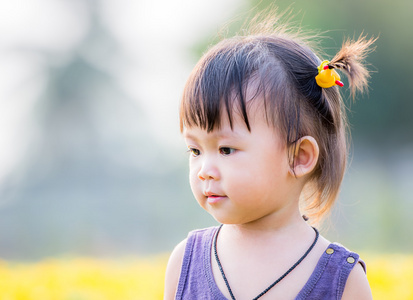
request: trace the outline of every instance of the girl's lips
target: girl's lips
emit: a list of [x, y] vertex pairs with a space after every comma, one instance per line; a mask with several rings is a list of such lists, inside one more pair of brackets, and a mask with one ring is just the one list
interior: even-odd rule
[[225, 196], [214, 195], [210, 195], [208, 196], [207, 197], [207, 202], [210, 204], [215, 204], [221, 201], [227, 197]]

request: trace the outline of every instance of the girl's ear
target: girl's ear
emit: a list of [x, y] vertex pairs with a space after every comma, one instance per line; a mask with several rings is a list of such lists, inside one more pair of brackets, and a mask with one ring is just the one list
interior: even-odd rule
[[298, 140], [295, 147], [293, 165], [291, 166], [290, 173], [297, 178], [304, 176], [311, 173], [314, 169], [317, 163], [319, 155], [319, 147], [317, 141], [313, 137], [309, 136], [304, 136]]

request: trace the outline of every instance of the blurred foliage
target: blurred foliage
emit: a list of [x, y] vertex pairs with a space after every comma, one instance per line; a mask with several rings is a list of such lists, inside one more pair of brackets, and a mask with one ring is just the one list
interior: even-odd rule
[[[0, 262], [0, 299], [37, 300], [92, 300], [131, 299], [135, 300], [162, 299], [163, 295], [164, 276], [167, 256], [160, 256], [156, 257], [148, 257], [107, 260], [86, 258], [66, 259], [50, 259], [29, 264], [5, 262]], [[398, 299], [413, 300], [413, 288], [411, 284], [413, 280], [413, 257], [398, 255], [371, 255], [365, 254], [364, 257], [368, 257], [367, 264], [367, 273], [374, 299], [379, 300]]]
[[411, 256], [393, 254], [391, 255], [366, 255], [368, 259], [366, 260], [367, 266], [367, 275], [373, 294], [373, 299], [377, 300], [386, 299], [394, 299], [413, 300], [413, 288], [411, 284], [413, 281], [413, 257]]
[[[23, 49], [29, 55], [44, 57], [43, 71], [47, 84], [31, 115], [34, 130], [30, 146], [20, 164], [0, 186], [0, 254], [3, 259], [37, 259], [64, 253], [91, 255], [110, 255], [116, 253], [130, 253], [158, 251], [175, 244], [174, 231], [188, 231], [190, 220], [200, 220], [197, 216], [188, 215], [180, 207], [197, 208], [197, 204], [191, 200], [190, 205], [182, 204], [190, 197], [185, 164], [176, 162], [187, 160], [185, 156], [176, 157], [175, 161], [167, 161], [168, 155], [153, 137], [148, 124], [148, 120], [139, 104], [141, 99], [132, 99], [124, 90], [116, 77], [116, 66], [129, 63], [128, 57], [123, 54], [115, 38], [106, 25], [101, 12], [102, 1], [86, 0], [85, 13], [90, 24], [84, 37], [69, 53], [52, 52], [34, 46]], [[173, 193], [175, 200], [166, 201]], [[142, 84], [138, 79], [135, 84], [138, 88]], [[164, 227], [173, 229], [165, 233]]]
[[128, 258], [113, 260], [103, 260], [87, 258], [59, 259], [51, 259], [29, 264], [0, 262], [0, 299], [5, 300], [111, 300], [126, 299], [134, 300], [163, 299], [164, 274], [166, 266], [167, 256], [161, 256], [141, 258]]
[[[183, 239], [189, 230], [212, 225], [216, 222], [198, 206], [191, 193], [187, 177], [187, 157], [174, 150], [154, 138], [145, 112], [140, 105], [148, 99], [132, 99], [116, 73], [131, 62], [102, 16], [102, 4], [106, 1], [84, 0], [85, 10], [79, 15], [85, 15], [88, 25], [83, 39], [69, 53], [43, 49], [29, 44], [15, 50], [23, 55], [41, 57], [44, 63], [38, 74], [47, 84], [32, 113], [30, 146], [21, 162], [4, 181], [0, 182], [0, 256], [7, 260], [29, 260], [65, 254], [106, 256], [165, 251]], [[337, 229], [328, 237], [356, 250], [393, 251], [413, 252], [413, 240], [404, 238], [413, 235], [409, 213], [413, 208], [411, 189], [412, 149], [413, 136], [410, 132], [413, 127], [413, 103], [409, 94], [410, 72], [413, 62], [407, 59], [413, 48], [413, 32], [409, 23], [413, 18], [413, 1], [396, 0], [391, 2], [350, 0], [340, 2], [316, 0], [278, 1], [245, 1], [238, 1], [243, 12], [254, 6], [257, 10], [265, 10], [274, 3], [282, 11], [291, 7], [296, 14], [294, 20], [311, 30], [329, 31], [323, 41], [323, 47], [330, 57], [338, 50], [345, 36], [357, 36], [363, 32], [380, 37], [376, 45], [378, 49], [367, 58], [372, 72], [370, 95], [362, 97], [354, 104], [347, 100], [351, 109], [350, 120], [357, 145], [363, 144], [363, 148], [355, 155], [359, 168], [355, 168], [345, 183], [349, 188], [343, 188], [343, 202], [334, 218]], [[200, 35], [193, 53], [193, 64], [214, 39]], [[229, 27], [230, 32], [236, 32], [243, 20]], [[137, 77], [133, 84], [137, 90], [144, 84]], [[137, 38], [139, 47], [143, 48], [147, 46]], [[152, 86], [159, 87], [158, 76]], [[151, 58], [142, 55], [141, 62]], [[182, 54], [188, 61], [190, 55]]]

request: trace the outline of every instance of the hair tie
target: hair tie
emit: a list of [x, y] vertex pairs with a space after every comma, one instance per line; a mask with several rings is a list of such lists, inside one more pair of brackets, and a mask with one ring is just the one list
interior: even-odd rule
[[344, 84], [340, 81], [340, 77], [338, 73], [334, 70], [334, 67], [328, 65], [330, 61], [326, 60], [325, 59], [318, 67], [318, 74], [315, 78], [318, 85], [323, 88], [329, 88], [335, 85], [344, 86]]

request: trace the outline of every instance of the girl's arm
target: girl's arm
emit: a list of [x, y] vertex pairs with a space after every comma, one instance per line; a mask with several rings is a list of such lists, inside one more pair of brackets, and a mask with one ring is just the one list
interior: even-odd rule
[[171, 255], [169, 259], [166, 271], [165, 277], [165, 281], [164, 300], [171, 300], [175, 299], [175, 296], [178, 283], [181, 270], [182, 263], [186, 244], [186, 238], [176, 246]]
[[342, 296], [342, 300], [373, 300], [370, 288], [366, 275], [362, 266], [358, 263], [353, 269], [350, 274], [347, 280], [344, 291]]

